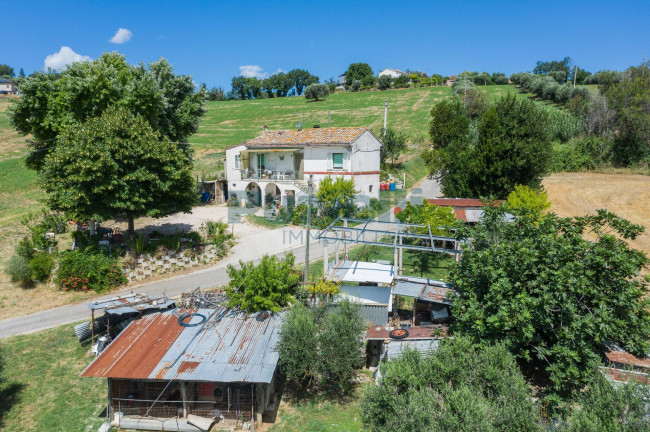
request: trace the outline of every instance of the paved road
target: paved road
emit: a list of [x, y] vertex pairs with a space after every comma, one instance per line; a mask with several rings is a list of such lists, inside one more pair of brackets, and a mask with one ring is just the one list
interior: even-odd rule
[[[290, 251], [296, 255], [296, 263], [300, 264], [304, 262], [305, 249], [303, 239], [303, 231], [296, 228], [284, 228], [271, 231], [267, 231], [242, 238], [225, 260], [219, 262], [216, 266], [163, 280], [130, 287], [124, 290], [108, 294], [93, 300], [100, 300], [135, 292], [158, 296], [164, 293], [173, 297], [197, 288], [208, 288], [227, 284], [229, 280], [226, 270], [226, 265], [238, 263], [240, 259], [247, 261], [253, 260], [257, 262], [266, 254], [283, 256]], [[15, 335], [30, 333], [90, 318], [89, 310], [85, 302], [55, 308], [16, 318], [0, 321], [0, 339]], [[310, 249], [310, 261], [322, 258], [323, 254], [323, 248], [319, 242], [312, 241]], [[312, 236], [317, 233], [314, 229]]]
[[[216, 266], [196, 271], [188, 274], [171, 277], [167, 279], [130, 287], [124, 290], [108, 294], [94, 300], [100, 300], [135, 292], [156, 296], [164, 294], [173, 297], [197, 288], [208, 288], [227, 284], [229, 280], [226, 270], [227, 264], [237, 264], [241, 260], [258, 262], [265, 254], [274, 255], [284, 255], [291, 250], [296, 256], [296, 264], [304, 264], [304, 230], [297, 228], [284, 228], [270, 231], [265, 231], [240, 238], [230, 254]], [[89, 311], [85, 302], [55, 308], [16, 318], [0, 321], [0, 339], [14, 335], [30, 333], [89, 318]], [[440, 195], [440, 185], [434, 180], [425, 180], [419, 187], [410, 191], [407, 199], [415, 203], [423, 198], [432, 198]], [[322, 258], [324, 249], [319, 242], [312, 241], [310, 251], [310, 261]], [[383, 229], [390, 229], [390, 226], [379, 225], [369, 225], [368, 228]], [[392, 211], [388, 211], [383, 218], [394, 219]], [[405, 198], [399, 204], [403, 209], [406, 203]], [[328, 253], [332, 255], [334, 247], [330, 246]], [[317, 230], [313, 230], [311, 236], [316, 236]]]

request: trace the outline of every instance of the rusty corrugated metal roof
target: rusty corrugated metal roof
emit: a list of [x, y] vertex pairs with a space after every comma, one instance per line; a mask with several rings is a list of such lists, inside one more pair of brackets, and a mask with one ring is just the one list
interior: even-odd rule
[[456, 291], [452, 288], [451, 284], [426, 278], [412, 277], [408, 277], [401, 276], [397, 280], [392, 290], [392, 294], [397, 295], [411, 297], [424, 301], [447, 304], [451, 304], [452, 300], [456, 295]]
[[625, 351], [613, 350], [609, 350], [605, 354], [609, 362], [622, 365], [630, 366], [646, 371], [650, 371], [650, 358], [641, 358], [637, 357], [632, 354]]
[[[277, 366], [278, 354], [275, 350], [279, 328], [279, 316], [260, 313], [251, 315], [224, 309], [181, 310], [177, 309], [144, 316], [136, 320], [119, 335], [93, 363], [83, 372], [82, 376], [134, 379], [209, 381], [216, 382], [239, 382], [270, 383]], [[178, 324], [179, 314], [195, 312], [207, 317], [205, 324], [194, 327], [184, 327]], [[196, 317], [184, 322], [191, 324], [201, 319]]]
[[[471, 207], [484, 207], [484, 203], [480, 199], [464, 198], [435, 198], [433, 199], [427, 199], [428, 203], [433, 205], [445, 207], [464, 208]], [[503, 200], [497, 200], [493, 203], [498, 204], [503, 203]]]
[[352, 143], [358, 139], [362, 134], [368, 130], [366, 127], [332, 127], [330, 128], [323, 128], [284, 130], [269, 130], [264, 132], [255, 138], [246, 142], [245, 145], [250, 148], [274, 146], [286, 146], [284, 145], [298, 146], [324, 144], [342, 144], [347, 145]]

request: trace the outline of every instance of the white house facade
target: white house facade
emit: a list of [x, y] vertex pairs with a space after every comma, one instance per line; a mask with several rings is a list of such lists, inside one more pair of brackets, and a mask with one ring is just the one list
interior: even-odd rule
[[10, 80], [0, 80], [0, 94], [17, 94], [18, 92], [18, 87], [17, 82]]
[[392, 78], [398, 78], [401, 76], [409, 75], [405, 72], [396, 69], [388, 68], [379, 72], [378, 77], [380, 77], [386, 75], [390, 76]]
[[357, 200], [367, 204], [371, 198], [379, 198], [380, 168], [380, 151], [381, 143], [374, 134], [364, 127], [355, 128], [319, 128], [296, 130], [266, 130], [259, 136], [242, 144], [226, 149], [226, 175], [229, 197], [235, 195], [244, 206], [248, 201], [257, 206], [264, 206], [270, 200], [285, 206], [305, 201], [308, 179], [313, 176], [315, 191], [323, 179], [329, 176], [353, 179], [358, 193]]

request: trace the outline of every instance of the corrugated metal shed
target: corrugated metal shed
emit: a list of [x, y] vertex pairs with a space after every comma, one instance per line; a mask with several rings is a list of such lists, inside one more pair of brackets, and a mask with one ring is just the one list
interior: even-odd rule
[[387, 344], [386, 351], [387, 358], [390, 360], [401, 356], [406, 349], [411, 349], [419, 351], [423, 354], [427, 354], [436, 351], [439, 345], [439, 339], [425, 339], [423, 340], [392, 340]]
[[350, 299], [350, 301], [365, 304], [389, 305], [390, 301], [391, 290], [390, 287], [378, 286], [342, 286], [338, 289], [340, 293], [337, 297]]
[[392, 295], [397, 295], [416, 298], [417, 300], [437, 303], [450, 304], [455, 292], [449, 283], [424, 278], [410, 277], [400, 277], [396, 282], [392, 290]]
[[132, 294], [127, 296], [111, 298], [107, 300], [88, 303], [88, 308], [95, 311], [102, 310], [113, 315], [117, 315], [137, 313], [150, 309], [165, 309], [174, 304], [175, 301], [162, 297], [145, 296], [141, 294]]
[[[144, 316], [131, 323], [81, 375], [85, 376], [130, 379], [209, 381], [214, 382], [235, 382], [270, 383], [277, 366], [278, 354], [275, 350], [280, 324], [280, 316], [261, 313], [250, 315], [222, 309], [180, 310], [176, 309]], [[196, 312], [208, 318], [204, 324], [193, 327], [184, 327], [178, 324], [179, 314]], [[200, 322], [200, 316], [185, 320], [186, 325]]]
[[395, 274], [393, 266], [369, 262], [353, 261], [342, 260], [337, 262], [333, 261], [330, 265], [328, 272], [328, 276], [331, 280], [347, 282], [374, 283], [390, 284], [394, 280]]

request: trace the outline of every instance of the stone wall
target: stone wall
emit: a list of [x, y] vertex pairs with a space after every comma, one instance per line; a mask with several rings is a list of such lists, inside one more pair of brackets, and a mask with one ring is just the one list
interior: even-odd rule
[[128, 267], [123, 270], [126, 276], [129, 281], [140, 281], [149, 278], [153, 276], [172, 272], [177, 270], [206, 264], [211, 262], [220, 260], [221, 258], [215, 245], [206, 245], [203, 252], [199, 253], [191, 250], [171, 251], [164, 255], [160, 256], [143, 256], [139, 257], [134, 267]]

